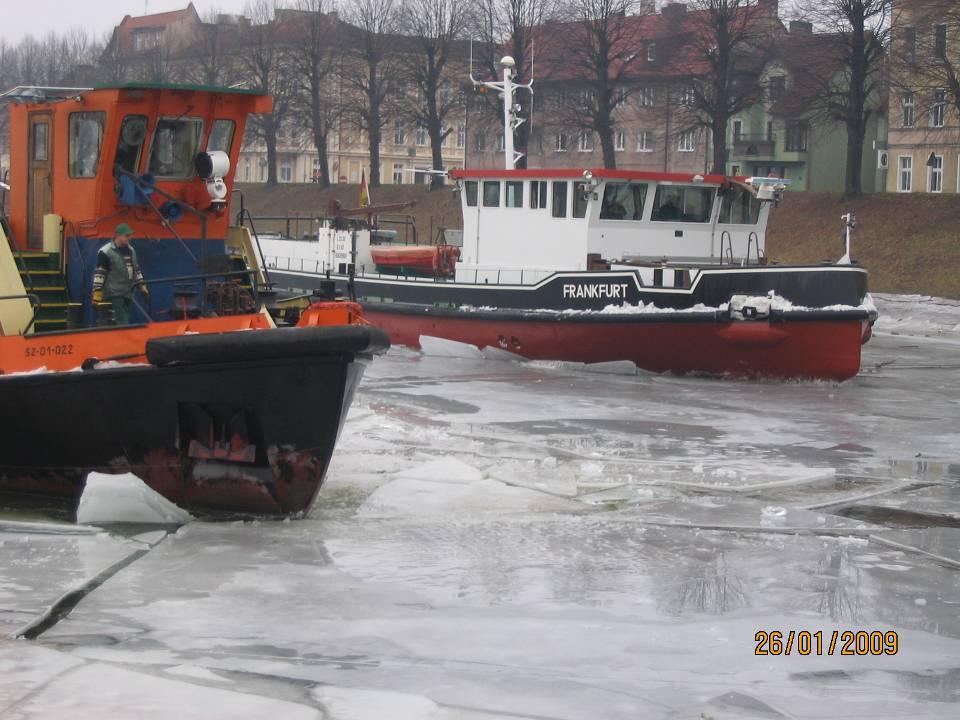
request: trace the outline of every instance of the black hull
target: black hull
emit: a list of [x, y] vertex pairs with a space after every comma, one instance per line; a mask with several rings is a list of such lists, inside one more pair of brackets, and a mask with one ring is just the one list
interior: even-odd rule
[[[364, 327], [321, 329], [332, 336], [331, 342], [295, 356], [282, 355], [282, 342], [273, 354], [260, 350], [259, 357], [234, 361], [223, 358], [234, 351], [220, 343], [220, 351], [210, 351], [210, 337], [200, 335], [151, 341], [147, 351], [155, 365], [6, 377], [0, 379], [0, 399], [9, 423], [0, 437], [0, 491], [78, 498], [88, 471], [133, 472], [155, 490], [179, 505], [193, 511], [270, 514], [290, 514], [308, 509], [320, 488], [348, 409], [370, 353], [381, 352], [388, 346], [382, 332]], [[229, 334], [265, 346], [278, 330]]]
[[[718, 307], [737, 295], [762, 296], [772, 292], [797, 306], [817, 308], [841, 305], [855, 307], [861, 305], [867, 293], [867, 272], [856, 266], [823, 265], [819, 266], [759, 266], [745, 267], [721, 266], [702, 270], [689, 287], [674, 287], [675, 272], [672, 268], [662, 273], [668, 284], [644, 285], [635, 271], [613, 271], [557, 273], [536, 284], [523, 285], [462, 283], [366, 275], [355, 277], [356, 299], [366, 306], [389, 303], [442, 307], [466, 306], [521, 310], [600, 310], [611, 304], [650, 304], [663, 309], [685, 310], [699, 305]], [[270, 271], [271, 280], [276, 286], [299, 290], [319, 290], [326, 276], [316, 273], [275, 270]], [[331, 275], [341, 291], [347, 292], [347, 279], [340, 275]]]

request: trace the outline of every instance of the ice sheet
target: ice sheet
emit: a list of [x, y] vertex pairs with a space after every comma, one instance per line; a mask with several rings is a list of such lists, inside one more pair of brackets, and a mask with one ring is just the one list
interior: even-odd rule
[[150, 488], [136, 475], [129, 473], [111, 475], [95, 472], [88, 474], [77, 512], [77, 522], [84, 524], [121, 523], [182, 525], [193, 520], [191, 515]]

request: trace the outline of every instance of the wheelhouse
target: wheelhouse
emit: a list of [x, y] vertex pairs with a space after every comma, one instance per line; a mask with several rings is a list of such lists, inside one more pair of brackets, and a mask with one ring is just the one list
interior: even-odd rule
[[[134, 229], [134, 245], [148, 279], [205, 272], [203, 258], [223, 255], [229, 222], [226, 208], [248, 115], [272, 110], [272, 98], [257, 91], [196, 86], [140, 83], [80, 88], [17, 87], [0, 97], [10, 103], [10, 189], [6, 204], [6, 230], [17, 252], [41, 252], [56, 256], [66, 277], [70, 303], [87, 303], [97, 249], [110, 239], [117, 224], [124, 221]], [[160, 286], [154, 296], [157, 307], [173, 307], [173, 286]]]
[[604, 169], [541, 169], [533, 170], [459, 170], [452, 173], [460, 186], [464, 223], [464, 247], [458, 272], [465, 277], [478, 277], [486, 270], [499, 269], [501, 280], [505, 269], [523, 270], [524, 281], [535, 282], [555, 271], [596, 269], [597, 260], [616, 263], [664, 263], [703, 264], [758, 261], [763, 257], [769, 203], [759, 200], [756, 185], [747, 178], [624, 171]]

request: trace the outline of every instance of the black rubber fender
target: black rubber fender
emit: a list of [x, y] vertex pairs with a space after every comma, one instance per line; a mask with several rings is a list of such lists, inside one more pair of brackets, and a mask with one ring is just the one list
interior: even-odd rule
[[181, 335], [150, 339], [146, 345], [147, 360], [153, 365], [159, 367], [176, 364], [202, 364], [300, 357], [369, 354], [383, 354], [390, 346], [389, 337], [381, 330], [367, 325], [344, 325], [327, 327], [281, 328]]

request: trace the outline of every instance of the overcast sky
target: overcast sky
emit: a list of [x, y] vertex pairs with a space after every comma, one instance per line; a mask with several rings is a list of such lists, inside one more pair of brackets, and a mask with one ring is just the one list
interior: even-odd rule
[[[126, 15], [145, 15], [145, 4], [149, 14], [186, 8], [191, 0], [136, 0], [0, 0], [2, 19], [0, 23], [0, 37], [7, 41], [16, 43], [25, 35], [43, 36], [52, 30], [60, 34], [73, 27], [82, 27], [98, 36], [112, 29]], [[194, 0], [194, 5], [202, 18], [212, 7], [227, 13], [240, 13], [244, 8], [248, 0]]]

